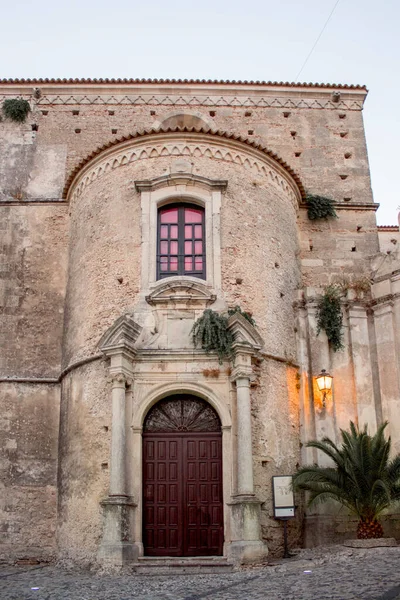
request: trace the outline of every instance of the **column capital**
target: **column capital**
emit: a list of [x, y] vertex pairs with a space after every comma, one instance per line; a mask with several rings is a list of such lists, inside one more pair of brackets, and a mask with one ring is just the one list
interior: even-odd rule
[[244, 385], [248, 386], [250, 385], [250, 381], [253, 377], [254, 376], [252, 367], [248, 367], [240, 365], [240, 366], [235, 367], [232, 372], [230, 379], [238, 385], [238, 380], [247, 380], [247, 384], [243, 383], [240, 385]]
[[124, 388], [132, 384], [132, 378], [127, 377], [126, 373], [120, 372], [110, 372], [107, 381], [112, 384], [113, 389], [114, 388]]

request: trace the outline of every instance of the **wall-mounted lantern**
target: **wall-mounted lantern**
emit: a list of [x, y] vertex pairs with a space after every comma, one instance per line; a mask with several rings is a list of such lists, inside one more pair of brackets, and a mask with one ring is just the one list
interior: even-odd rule
[[320, 374], [316, 377], [316, 381], [318, 386], [319, 391], [323, 394], [322, 402], [324, 408], [326, 404], [326, 396], [328, 392], [332, 389], [332, 385], [333, 377], [324, 369], [322, 369]]

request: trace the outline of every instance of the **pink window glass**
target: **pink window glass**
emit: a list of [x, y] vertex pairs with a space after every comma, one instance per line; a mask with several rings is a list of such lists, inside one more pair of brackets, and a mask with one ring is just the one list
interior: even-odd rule
[[192, 271], [193, 269], [192, 262], [192, 258], [186, 256], [185, 259], [184, 263], [185, 271]]
[[170, 228], [170, 238], [173, 239], [178, 239], [178, 226], [176, 225], [172, 225]]
[[160, 260], [160, 270], [163, 271], [167, 271], [168, 267], [168, 258], [166, 257], [161, 257]]
[[195, 257], [195, 270], [197, 271], [201, 271], [203, 266], [203, 261], [202, 257]]
[[195, 238], [198, 239], [202, 239], [202, 227], [201, 225], [197, 225], [194, 227], [195, 231]]
[[178, 254], [178, 242], [176, 241], [171, 241], [170, 244], [170, 253], [173, 254]]
[[190, 225], [185, 225], [185, 239], [192, 239], [192, 226]]
[[202, 254], [203, 250], [202, 249], [202, 245], [203, 247], [202, 241], [195, 241], [195, 254]]
[[171, 256], [170, 259], [170, 270], [173, 271], [177, 271], [178, 269], [178, 257], [176, 256]]
[[168, 254], [168, 241], [161, 241], [160, 244], [160, 253], [163, 254]]
[[165, 223], [178, 223], [178, 210], [177, 208], [173, 208], [171, 209], [166, 209], [162, 211], [161, 212], [160, 217], [160, 221], [162, 224]]
[[163, 239], [167, 239], [168, 237], [168, 226], [164, 225], [162, 225], [160, 229], [160, 238]]
[[203, 213], [201, 210], [191, 209], [193, 208], [188, 208], [186, 209], [185, 210], [185, 223], [202, 223], [202, 219]]
[[192, 254], [192, 242], [190, 241], [185, 241], [185, 255], [190, 254]]

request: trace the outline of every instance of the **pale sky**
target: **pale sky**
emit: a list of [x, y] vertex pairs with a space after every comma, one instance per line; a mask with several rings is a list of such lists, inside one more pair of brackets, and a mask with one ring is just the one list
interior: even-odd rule
[[[76, 77], [85, 78], [190, 78], [281, 81], [294, 81], [336, 3], [336, 0], [198, 0], [141, 1], [131, 0], [74, 0], [42, 3], [25, 0], [10, 2], [2, 0], [0, 32], [0, 78]], [[400, 0], [340, 0], [318, 43], [300, 76], [299, 81], [313, 82], [366, 84], [370, 91], [365, 104], [364, 115], [375, 203], [382, 204], [377, 214], [378, 224], [397, 224], [397, 207], [400, 203], [400, 193], [397, 188], [397, 148], [400, 138], [399, 76], [400, 48]]]

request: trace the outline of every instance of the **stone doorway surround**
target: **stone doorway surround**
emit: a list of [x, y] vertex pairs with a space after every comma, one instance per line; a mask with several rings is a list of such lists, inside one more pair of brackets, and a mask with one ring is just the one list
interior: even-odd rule
[[[101, 502], [104, 513], [104, 529], [98, 556], [100, 562], [117, 566], [135, 563], [143, 554], [142, 517], [142, 433], [144, 420], [151, 407], [161, 399], [174, 394], [191, 394], [206, 400], [216, 411], [221, 421], [222, 441], [224, 523], [224, 556], [236, 563], [258, 561], [267, 555], [268, 549], [261, 539], [260, 504], [254, 493], [250, 398], [250, 383], [253, 375], [252, 360], [263, 346], [263, 341], [252, 325], [240, 313], [229, 317], [229, 325], [234, 337], [234, 357], [220, 366], [217, 358], [190, 346], [189, 337], [184, 348], [160, 349], [149, 347], [148, 336], [129, 314], [119, 318], [100, 340], [99, 348], [110, 361], [109, 379], [111, 383], [112, 427], [109, 495]], [[178, 280], [175, 287], [172, 281], [161, 282], [159, 286], [165, 293], [154, 292], [147, 302], [161, 305], [161, 315], [170, 316], [166, 307], [172, 303], [175, 308], [186, 294], [186, 306], [192, 304], [198, 317], [214, 298], [206, 287], [197, 281], [195, 285]], [[202, 372], [211, 367], [220, 369], [218, 378], [208, 378]]]

